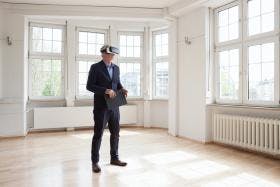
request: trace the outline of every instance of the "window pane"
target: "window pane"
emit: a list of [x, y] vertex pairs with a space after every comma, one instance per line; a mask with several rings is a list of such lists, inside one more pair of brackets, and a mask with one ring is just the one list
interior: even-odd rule
[[260, 17], [258, 17], [260, 16], [249, 19], [249, 35], [254, 35], [260, 33], [261, 23]]
[[249, 30], [248, 34], [251, 35], [272, 31], [274, 30], [274, 13], [275, 15], [274, 8], [274, 0], [250, 0], [248, 3], [248, 30]]
[[219, 78], [220, 96], [219, 96], [221, 99], [236, 100], [239, 98], [239, 50], [237, 49], [233, 49], [231, 50], [219, 52]]
[[79, 61], [79, 72], [88, 72], [87, 61]]
[[61, 71], [62, 67], [61, 68], [62, 65], [61, 60], [52, 60], [53, 71]]
[[97, 63], [93, 61], [78, 61], [78, 93], [79, 96], [92, 97], [93, 95], [93, 93], [86, 90], [86, 87], [88, 76], [89, 71], [92, 64]]
[[87, 39], [87, 32], [79, 32], [79, 42], [82, 42], [87, 43], [88, 42]]
[[127, 46], [133, 46], [133, 36], [127, 36]]
[[274, 13], [269, 13], [271, 14], [266, 14], [262, 15], [261, 19], [263, 20], [261, 20], [262, 24], [262, 32], [266, 32], [274, 30]]
[[32, 30], [33, 30], [32, 32], [33, 36], [32, 34], [32, 39], [42, 39], [42, 28], [38, 27], [33, 27]]
[[134, 36], [134, 46], [139, 46], [140, 48], [140, 36]]
[[274, 12], [274, 0], [262, 0], [262, 4], [261, 11], [262, 14], [273, 12]]
[[[248, 66], [249, 72], [248, 70], [249, 76], [249, 100], [262, 101], [273, 101], [274, 99], [274, 43], [268, 43], [266, 44], [258, 45], [249, 47], [249, 68]], [[259, 56], [259, 62], [255, 59], [254, 55]], [[259, 52], [260, 54], [257, 53]]]
[[261, 12], [261, 5], [260, 0], [251, 0], [249, 1], [248, 2], [248, 16], [249, 18], [257, 16], [259, 16]]
[[154, 41], [155, 55], [157, 57], [164, 56], [168, 56], [168, 33], [163, 33], [159, 34], [156, 34], [154, 37], [155, 43]]
[[260, 63], [261, 61], [261, 47], [260, 45], [256, 45], [254, 46], [250, 46], [249, 49], [249, 60], [250, 64], [255, 63]]
[[61, 61], [59, 60], [50, 60], [32, 59], [30, 64], [31, 66], [31, 92], [32, 96], [61, 96], [62, 94], [62, 80], [61, 65]]
[[229, 29], [228, 27], [229, 31], [229, 40], [237, 39], [238, 37], [238, 23], [236, 23], [229, 25]]
[[52, 52], [52, 41], [43, 41], [43, 52], [50, 52], [48, 53]]
[[88, 73], [79, 73], [79, 84], [86, 84], [87, 83]]
[[[218, 13], [219, 22], [219, 26], [224, 26], [228, 25], [228, 19], [229, 21], [228, 14], [228, 9], [221, 11]], [[231, 19], [233, 19], [232, 17]]]
[[103, 45], [104, 43], [104, 34], [97, 34], [97, 43]]
[[61, 50], [62, 46], [61, 42], [58, 42], [54, 41], [53, 44], [53, 51], [51, 52], [57, 53], [61, 53]]
[[124, 35], [120, 35], [120, 46], [126, 46], [126, 36]]
[[41, 52], [42, 50], [42, 40], [33, 40], [32, 43], [32, 48], [34, 52]]
[[52, 40], [52, 29], [50, 28], [43, 28], [43, 39], [46, 40]]
[[263, 44], [261, 49], [262, 51], [262, 62], [273, 62], [274, 60], [274, 45], [273, 43], [269, 43], [267, 44]]
[[79, 43], [79, 54], [87, 54], [87, 44], [85, 43]]
[[88, 41], [86, 42], [91, 43], [96, 43], [97, 42], [96, 39], [96, 34], [94, 33], [88, 32], [88, 36], [87, 34], [88, 38]]
[[162, 48], [162, 56], [168, 56], [168, 45], [163, 45]]
[[156, 63], [155, 76], [155, 96], [158, 97], [167, 97], [168, 95], [168, 62], [159, 62], [161, 63]]
[[122, 57], [126, 57], [127, 56], [126, 53], [126, 47], [122, 47], [121, 45], [120, 50], [120, 56]]
[[161, 36], [160, 34], [159, 34], [155, 36], [155, 45], [158, 46], [162, 45]]
[[53, 40], [58, 41], [62, 41], [62, 30], [60, 29], [53, 29]]
[[228, 21], [229, 19], [228, 24], [230, 24], [237, 23], [238, 21], [239, 15], [238, 10], [238, 6], [233, 6], [235, 7], [230, 8], [228, 14], [229, 12]]
[[228, 26], [224, 26], [226, 27], [220, 27], [219, 30], [219, 42], [223, 42], [228, 40]]
[[155, 50], [156, 54], [157, 58], [158, 56], [162, 56], [162, 50], [161, 46], [156, 46], [156, 52]]
[[133, 47], [127, 47], [127, 57], [133, 57]]
[[140, 57], [140, 47], [134, 47], [134, 57]]
[[141, 95], [140, 90], [140, 63], [120, 63], [120, 77], [122, 85], [128, 90], [129, 97], [130, 96], [139, 96]]
[[88, 55], [96, 55], [96, 44], [88, 44]]
[[230, 40], [238, 39], [239, 35], [239, 10], [238, 6], [235, 6], [230, 8], [219, 12], [218, 15], [219, 22], [218, 23], [218, 36], [219, 42], [224, 42]]
[[162, 34], [162, 45], [167, 45], [168, 43], [168, 34], [166, 33], [164, 34]]

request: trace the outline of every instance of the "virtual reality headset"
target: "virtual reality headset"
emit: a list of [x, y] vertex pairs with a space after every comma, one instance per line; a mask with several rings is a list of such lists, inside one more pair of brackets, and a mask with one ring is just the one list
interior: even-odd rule
[[107, 45], [104, 45], [100, 50], [101, 53], [114, 54], [119, 54], [119, 49], [115, 47]]

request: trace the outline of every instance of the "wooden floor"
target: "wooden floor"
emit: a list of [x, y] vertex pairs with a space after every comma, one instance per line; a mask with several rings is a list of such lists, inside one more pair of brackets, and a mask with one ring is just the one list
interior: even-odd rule
[[110, 158], [109, 153], [109, 133], [106, 129], [103, 139], [101, 150], [101, 159], [100, 164], [103, 171], [99, 174], [91, 173], [90, 151], [92, 135], [92, 131], [87, 130], [67, 132], [33, 133], [24, 138], [0, 139], [0, 186], [32, 187], [77, 186], [81, 187], [94, 186], [114, 187], [115, 186], [123, 187], [127, 186], [138, 187], [159, 187], [170, 186], [174, 187], [187, 186], [212, 186], [216, 187], [221, 186], [276, 186], [280, 185], [280, 161], [262, 156], [212, 144], [204, 145], [180, 138], [176, 138], [168, 135], [166, 130], [158, 129], [128, 128], [121, 129], [120, 146], [120, 158], [128, 162], [128, 166], [124, 168], [109, 165]]

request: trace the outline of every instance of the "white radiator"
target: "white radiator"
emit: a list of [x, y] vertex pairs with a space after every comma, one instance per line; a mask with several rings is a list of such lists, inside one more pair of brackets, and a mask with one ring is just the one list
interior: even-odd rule
[[[80, 127], [84, 127], [93, 126], [94, 122], [93, 121], [93, 112], [92, 114], [93, 107], [44, 107], [40, 108], [34, 108], [34, 129], [63, 128]], [[120, 107], [120, 124], [137, 124], [137, 105], [126, 105]]]
[[213, 120], [213, 134], [214, 142], [216, 142], [238, 146], [249, 149], [262, 152], [273, 154], [273, 155], [280, 154], [280, 120], [276, 119], [261, 118], [244, 116], [221, 114], [214, 113]]

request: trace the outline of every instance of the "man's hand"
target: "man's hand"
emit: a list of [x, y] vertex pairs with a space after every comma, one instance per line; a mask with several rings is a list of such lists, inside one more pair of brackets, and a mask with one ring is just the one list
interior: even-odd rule
[[113, 98], [117, 95], [116, 94], [112, 89], [106, 89], [105, 94], [108, 94], [109, 96], [109, 98]]
[[128, 94], [128, 91], [126, 89], [122, 88], [121, 90], [122, 92], [125, 96], [126, 98]]

